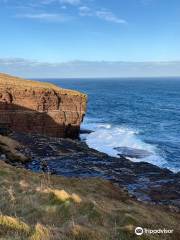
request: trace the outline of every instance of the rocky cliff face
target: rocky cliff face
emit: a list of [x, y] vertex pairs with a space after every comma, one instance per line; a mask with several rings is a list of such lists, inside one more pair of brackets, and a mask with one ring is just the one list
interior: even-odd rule
[[80, 126], [81, 123], [85, 114], [87, 97], [80, 92], [68, 90], [60, 88], [52, 84], [25, 80], [9, 76], [10, 75], [0, 74], [0, 125], [6, 123], [13, 130], [20, 132], [40, 134], [41, 135], [57, 137], [69, 137], [74, 138], [78, 137]]

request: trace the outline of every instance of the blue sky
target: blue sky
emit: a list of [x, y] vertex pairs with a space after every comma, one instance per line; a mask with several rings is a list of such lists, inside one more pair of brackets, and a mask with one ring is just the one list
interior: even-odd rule
[[[143, 74], [146, 76], [162, 75], [165, 69], [161, 66], [166, 66], [165, 75], [180, 75], [180, 0], [27, 0], [0, 0], [0, 71], [6, 71], [17, 75], [38, 76], [42, 75], [47, 65], [50, 73], [54, 71], [55, 76], [69, 77], [65, 70], [66, 66], [68, 73], [72, 68], [75, 76], [92, 76], [90, 71], [94, 71], [94, 77], [103, 73], [99, 71], [106, 62], [112, 76], [126, 76], [125, 72], [137, 75]], [[149, 64], [146, 71], [142, 69], [143, 63]], [[122, 69], [125, 61], [126, 67]], [[60, 67], [64, 71], [59, 71]]]

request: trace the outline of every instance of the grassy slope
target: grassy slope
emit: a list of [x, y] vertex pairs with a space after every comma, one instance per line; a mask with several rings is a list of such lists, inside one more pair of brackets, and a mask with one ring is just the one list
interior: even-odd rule
[[[0, 239], [29, 239], [33, 240], [60, 239], [64, 239], [90, 240], [97, 239], [102, 240], [129, 239], [178, 239], [178, 223], [180, 219], [177, 214], [169, 212], [164, 207], [151, 206], [140, 203], [130, 199], [126, 193], [106, 182], [98, 179], [86, 180], [70, 179], [42, 174], [36, 174], [22, 169], [18, 169], [8, 165], [0, 160], [0, 194], [1, 198], [0, 205]], [[176, 233], [172, 235], [168, 238], [168, 235], [145, 237], [135, 237], [133, 229], [137, 226], [142, 226], [153, 229], [160, 228], [176, 229]]]
[[[89, 179], [85, 180], [75, 179], [71, 179], [55, 176], [50, 176], [46, 174], [36, 174], [24, 169], [16, 168], [0, 161], [0, 194], [1, 198], [0, 205], [0, 239], [7, 240], [13, 239], [46, 240], [50, 239], [75, 240], [107, 240], [150, 239], [171, 239], [178, 240], [179, 235], [178, 228], [180, 220], [180, 216], [176, 213], [169, 212], [165, 207], [145, 205], [130, 198], [127, 193], [116, 187], [106, 181], [98, 179]], [[10, 157], [10, 161], [25, 161], [25, 158], [18, 153], [19, 143], [7, 137], [0, 136], [0, 150]], [[161, 228], [174, 229], [176, 234], [170, 235], [161, 235], [138, 237], [134, 236], [134, 229], [138, 226], [154, 229]]]

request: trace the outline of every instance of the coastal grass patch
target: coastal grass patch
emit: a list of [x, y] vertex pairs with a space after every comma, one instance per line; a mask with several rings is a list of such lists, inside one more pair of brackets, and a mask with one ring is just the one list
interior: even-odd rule
[[105, 219], [104, 212], [102, 211], [92, 202], [86, 201], [88, 202], [83, 203], [79, 208], [79, 211], [80, 215], [85, 216], [87, 217], [89, 222], [92, 223], [96, 224], [103, 225], [104, 219]]
[[50, 215], [51, 219], [56, 219], [56, 222], [54, 223], [57, 227], [59, 224], [63, 224], [72, 219], [73, 211], [74, 211], [73, 207], [69, 201], [66, 201], [60, 204], [58, 203], [59, 204], [47, 205], [43, 206], [43, 210], [45, 210], [49, 217]]
[[54, 84], [46, 82], [35, 81], [31, 80], [26, 80], [22, 78], [16, 77], [6, 74], [0, 73], [0, 85], [5, 85], [7, 88], [7, 86], [12, 87], [15, 89], [22, 89], [26, 90], [28, 89], [32, 90], [33, 87], [33, 89], [50, 90], [54, 90], [58, 92], [59, 93], [66, 95], [79, 96], [85, 99], [84, 100], [88, 99], [87, 98], [87, 95], [74, 90], [66, 89], [60, 87]]
[[19, 162], [24, 163], [29, 161], [30, 159], [20, 152], [19, 149], [21, 145], [16, 141], [6, 136], [4, 136], [0, 135], [0, 152], [4, 154], [10, 161], [15, 162]]
[[[109, 182], [97, 179], [89, 179], [84, 180], [78, 179], [68, 179], [63, 177], [51, 176], [44, 174], [38, 174], [22, 169], [18, 169], [0, 161], [0, 190], [1, 199], [0, 204], [0, 210], [2, 223], [0, 229], [0, 239], [17, 239], [38, 240], [42, 239], [65, 240], [90, 240], [111, 240], [148, 239], [152, 240], [156, 239], [165, 240], [171, 239], [176, 240], [178, 239], [180, 217], [178, 213], [170, 212], [166, 207], [144, 204], [130, 198], [127, 193], [109, 183]], [[169, 236], [168, 235], [144, 236], [147, 238], [137, 238], [133, 230], [138, 226], [146, 227], [152, 229], [161, 228], [174, 229], [176, 234]]]
[[3, 177], [7, 175], [8, 173], [8, 172], [4, 170], [0, 170], [0, 176]]
[[8, 233], [9, 235], [11, 232], [12, 236], [14, 234], [22, 236], [28, 236], [30, 233], [31, 229], [28, 224], [27, 224], [19, 219], [15, 217], [3, 215], [1, 213], [0, 218], [0, 235], [4, 235]]
[[52, 234], [48, 228], [39, 223], [37, 223], [34, 230], [32, 234], [29, 238], [29, 240], [48, 240], [52, 239]]
[[72, 240], [99, 240], [106, 239], [106, 235], [104, 231], [103, 230], [99, 228], [93, 227], [91, 229], [85, 226], [76, 224], [71, 224], [66, 230], [66, 231], [65, 235], [67, 240], [71, 239]]
[[48, 188], [44, 189], [39, 189], [36, 191], [40, 191], [40, 192], [48, 194], [49, 200], [50, 203], [53, 204], [63, 204], [68, 205], [72, 202], [78, 204], [79, 204], [83, 201], [82, 200], [78, 194], [73, 193], [71, 194], [62, 189], [63, 190]]

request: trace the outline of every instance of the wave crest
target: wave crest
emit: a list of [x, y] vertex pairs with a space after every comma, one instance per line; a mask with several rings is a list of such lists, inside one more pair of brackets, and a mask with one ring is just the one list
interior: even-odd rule
[[165, 167], [167, 164], [166, 160], [159, 154], [158, 150], [155, 146], [145, 142], [140, 138], [139, 132], [137, 129], [133, 129], [123, 126], [112, 126], [111, 124], [107, 124], [87, 119], [83, 125], [83, 128], [94, 131], [92, 133], [83, 135], [82, 137], [86, 142], [89, 147], [114, 157], [118, 157], [122, 155], [128, 158], [133, 161], [143, 161], [148, 162], [161, 167]]

